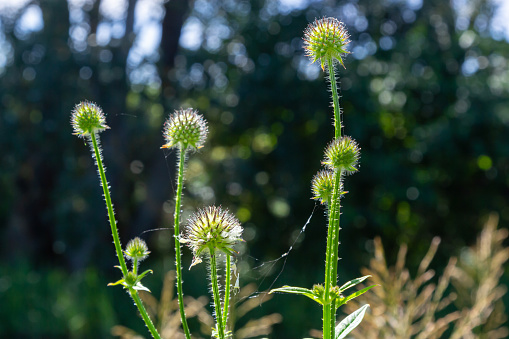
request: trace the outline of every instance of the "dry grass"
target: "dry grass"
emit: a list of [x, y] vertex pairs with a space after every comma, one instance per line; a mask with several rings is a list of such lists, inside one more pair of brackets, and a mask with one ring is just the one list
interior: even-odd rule
[[[178, 302], [174, 293], [175, 279], [175, 271], [170, 271], [166, 275], [161, 294], [160, 300], [158, 300], [150, 294], [145, 292], [140, 292], [141, 297], [151, 318], [154, 322], [160, 334], [163, 339], [185, 339], [185, 336], [181, 329], [181, 323]], [[254, 295], [256, 288], [255, 284], [249, 284], [242, 288], [234, 298], [240, 302], [232, 300], [230, 312], [234, 315], [229, 317], [232, 323], [243, 317], [253, 309], [272, 298], [272, 296], [264, 293]], [[187, 319], [197, 318], [201, 326], [200, 333], [193, 333], [193, 338], [200, 339], [200, 334], [205, 337], [210, 337], [214, 324], [214, 320], [207, 308], [209, 301], [207, 297], [203, 296], [196, 299], [187, 295], [184, 300]], [[249, 320], [243, 327], [235, 330], [233, 338], [238, 339], [243, 339], [254, 338], [263, 335], [269, 335], [272, 331], [272, 326], [283, 321], [280, 314], [274, 313], [258, 319]], [[120, 337], [122, 339], [143, 339], [144, 337], [124, 326], [117, 325], [112, 328], [112, 335]], [[233, 327], [231, 323], [229, 328]]]
[[361, 269], [362, 275], [372, 275], [368, 282], [381, 285], [354, 302], [350, 302], [347, 306], [348, 314], [367, 302], [371, 306], [371, 311], [351, 335], [355, 338], [404, 339], [408, 338], [423, 339], [447, 338], [454, 339], [464, 338], [495, 339], [508, 337], [508, 328], [503, 327], [506, 318], [501, 298], [506, 292], [506, 287], [500, 284], [500, 278], [503, 274], [505, 262], [509, 259], [509, 248], [503, 246], [503, 242], [508, 236], [508, 229], [497, 229], [498, 215], [494, 213], [489, 216], [475, 246], [463, 250], [459, 259], [454, 257], [450, 259], [443, 273], [438, 279], [433, 279], [436, 273], [429, 267], [440, 242], [440, 238], [434, 238], [413, 279], [405, 265], [405, 260], [408, 249], [406, 245], [401, 245], [395, 266], [389, 267], [386, 262], [384, 251], [380, 238], [374, 239], [375, 253], [368, 268]]

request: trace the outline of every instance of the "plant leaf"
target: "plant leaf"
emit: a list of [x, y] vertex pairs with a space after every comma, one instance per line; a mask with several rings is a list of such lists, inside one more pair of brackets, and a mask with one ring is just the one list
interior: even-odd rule
[[113, 286], [121, 284], [123, 285], [125, 284], [125, 280], [123, 279], [121, 279], [116, 282], [112, 283], [108, 283], [107, 287], [108, 286]]
[[366, 311], [370, 304], [366, 304], [357, 310], [352, 313], [341, 321], [335, 328], [335, 339], [342, 339], [346, 337], [349, 333], [359, 325], [363, 318]]
[[323, 303], [318, 296], [313, 293], [313, 291], [305, 288], [300, 287], [286, 286], [282, 286], [284, 287], [274, 289], [269, 292], [269, 294], [271, 294], [277, 292], [283, 293], [298, 294], [303, 295], [319, 303], [319, 304], [323, 304]]
[[143, 272], [143, 273], [138, 276], [137, 281], [141, 281], [141, 280], [146, 274], [151, 273], [152, 275], [153, 271], [150, 269]]
[[369, 277], [371, 277], [371, 275], [367, 275], [365, 276], [351, 280], [341, 286], [339, 290], [342, 292], [362, 282], [368, 278]]
[[336, 309], [345, 304], [349, 301], [363, 294], [372, 288], [379, 285], [377, 285], [376, 284], [367, 287], [361, 290], [357, 291], [346, 297], [342, 298], [341, 297], [339, 301], [336, 305]]
[[140, 291], [140, 290], [149, 292], [150, 294], [151, 292], [148, 288], [141, 284], [141, 282], [139, 282], [135, 284], [132, 288], [135, 290]]

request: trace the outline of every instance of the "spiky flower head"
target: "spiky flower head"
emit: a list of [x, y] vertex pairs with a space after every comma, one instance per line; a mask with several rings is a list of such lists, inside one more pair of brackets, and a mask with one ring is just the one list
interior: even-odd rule
[[149, 253], [148, 248], [144, 240], [141, 239], [137, 237], [128, 242], [128, 243], [126, 247], [125, 254], [128, 258], [134, 261], [134, 260], [141, 261], [148, 257]]
[[[334, 181], [334, 172], [327, 170], [321, 170], [313, 177], [312, 182], [311, 189], [313, 197], [312, 199], [317, 200], [321, 202], [321, 204], [327, 204], [332, 197], [333, 193]], [[340, 182], [340, 194], [345, 194], [342, 190], [342, 182]]]
[[73, 128], [74, 132], [73, 134], [82, 137], [88, 136], [92, 134], [97, 132], [101, 132], [110, 128], [106, 125], [105, 116], [102, 110], [99, 106], [92, 102], [87, 101], [83, 101], [75, 106], [71, 114], [71, 124]]
[[335, 18], [330, 17], [326, 18], [324, 17], [309, 24], [304, 33], [304, 47], [306, 51], [306, 55], [314, 62], [320, 59], [322, 70], [329, 59], [337, 59], [343, 67], [345, 67], [342, 59], [342, 55], [350, 53], [346, 49], [346, 47], [350, 41], [348, 33], [342, 22]]
[[336, 139], [329, 144], [325, 151], [325, 159], [322, 163], [332, 170], [336, 170], [350, 174], [359, 171], [357, 167], [360, 156], [360, 149], [355, 141], [348, 136], [344, 136], [339, 139]]
[[207, 124], [204, 118], [195, 110], [190, 108], [177, 110], [169, 116], [164, 125], [163, 135], [167, 143], [161, 147], [164, 148], [169, 148], [178, 147], [182, 150], [186, 150], [187, 148], [196, 149], [202, 148], [208, 132]]
[[236, 253], [233, 248], [236, 243], [243, 241], [241, 237], [243, 230], [238, 219], [233, 216], [228, 210], [224, 210], [220, 207], [210, 206], [199, 210], [188, 219], [188, 224], [185, 230], [185, 237], [182, 242], [187, 243], [193, 252], [194, 258], [192, 266], [201, 262], [200, 256], [205, 253], [221, 251], [229, 255]]

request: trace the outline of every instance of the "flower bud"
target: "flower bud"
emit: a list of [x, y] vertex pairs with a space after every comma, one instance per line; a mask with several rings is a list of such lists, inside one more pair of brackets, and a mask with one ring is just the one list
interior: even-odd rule
[[331, 142], [325, 151], [325, 159], [322, 163], [332, 170], [336, 170], [350, 174], [358, 171], [357, 167], [360, 156], [360, 149], [355, 141], [353, 141], [348, 135]]
[[129, 241], [129, 242], [126, 247], [125, 254], [128, 258], [134, 261], [134, 260], [141, 261], [148, 257], [149, 253], [148, 248], [145, 242], [141, 239], [137, 237]]
[[109, 128], [106, 124], [105, 120], [105, 116], [102, 110], [99, 106], [94, 103], [87, 101], [83, 101], [75, 106], [75, 107], [71, 114], [71, 124], [74, 130], [73, 134], [82, 137], [98, 132], [101, 132]]
[[131, 287], [135, 285], [137, 282], [137, 276], [134, 272], [130, 271], [128, 271], [126, 276], [124, 278], [124, 283], [123, 285], [127, 287]]
[[304, 47], [306, 51], [306, 55], [314, 62], [320, 59], [322, 69], [324, 69], [325, 64], [328, 59], [337, 59], [345, 68], [342, 58], [342, 54], [346, 54], [350, 53], [346, 49], [346, 45], [350, 42], [349, 35], [344, 26], [344, 24], [335, 18], [329, 17], [314, 21], [314, 23], [310, 23], [304, 32]]
[[228, 210], [224, 210], [219, 207], [214, 206], [210, 206], [200, 210], [189, 218], [188, 224], [185, 230], [185, 238], [183, 242], [187, 243], [193, 252], [195, 259], [193, 265], [200, 262], [200, 255], [211, 250], [216, 251], [221, 251], [232, 256], [235, 252], [233, 246], [238, 242], [243, 241], [241, 237], [243, 229], [238, 220]]
[[169, 148], [178, 147], [184, 150], [188, 148], [197, 149], [203, 147], [208, 131], [207, 125], [205, 119], [195, 110], [190, 108], [186, 109], [181, 109], [170, 115], [164, 125], [163, 135], [167, 143], [161, 147], [164, 148]]
[[321, 202], [321, 204], [327, 204], [332, 197], [334, 184], [334, 172], [327, 170], [322, 170], [315, 175], [312, 180], [312, 185], [311, 189], [313, 197], [312, 199], [317, 200]]

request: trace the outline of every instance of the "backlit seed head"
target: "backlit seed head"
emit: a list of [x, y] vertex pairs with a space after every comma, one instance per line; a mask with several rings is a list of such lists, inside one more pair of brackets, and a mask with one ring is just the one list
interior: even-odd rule
[[208, 131], [207, 125], [205, 119], [195, 110], [188, 108], [188, 109], [179, 109], [169, 116], [164, 125], [163, 135], [165, 139], [166, 143], [162, 148], [172, 148], [177, 147], [183, 150], [190, 148], [191, 149], [197, 149], [203, 147]]
[[126, 247], [125, 254], [128, 258], [134, 261], [135, 260], [141, 261], [148, 257], [149, 253], [148, 248], [145, 242], [141, 239], [137, 237], [129, 241], [129, 242]]
[[322, 163], [332, 170], [336, 170], [350, 174], [359, 171], [357, 167], [360, 156], [360, 149], [355, 141], [348, 136], [344, 136], [331, 142], [325, 151], [325, 159]]
[[73, 110], [71, 114], [71, 124], [73, 128], [74, 132], [73, 134], [82, 137], [98, 132], [100, 132], [110, 128], [106, 125], [105, 116], [102, 110], [99, 106], [94, 103], [87, 101], [83, 101], [76, 105]]
[[322, 69], [323, 69], [328, 59], [336, 59], [345, 67], [342, 59], [342, 55], [350, 53], [346, 49], [346, 47], [350, 41], [348, 32], [346, 30], [343, 23], [335, 18], [329, 17], [316, 20], [308, 25], [304, 32], [304, 47], [306, 51], [306, 55], [314, 62], [320, 60]]
[[313, 199], [321, 202], [321, 204], [327, 204], [330, 198], [332, 198], [334, 182], [334, 172], [327, 170], [322, 170], [315, 175], [312, 180], [311, 191], [312, 191]]
[[243, 241], [241, 237], [243, 229], [238, 220], [228, 210], [224, 210], [220, 207], [210, 206], [200, 210], [191, 216], [185, 229], [185, 237], [183, 242], [188, 244], [194, 255], [193, 266], [201, 261], [200, 256], [204, 253], [210, 253], [210, 251], [221, 251], [229, 255], [235, 254], [233, 246], [239, 242]]

